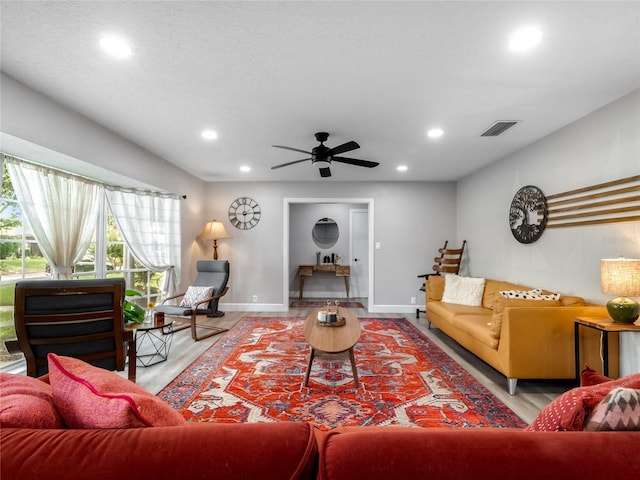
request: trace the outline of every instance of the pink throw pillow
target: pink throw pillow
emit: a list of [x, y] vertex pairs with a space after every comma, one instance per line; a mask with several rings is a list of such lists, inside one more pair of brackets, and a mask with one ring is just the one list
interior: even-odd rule
[[187, 422], [179, 413], [161, 400], [132, 382], [114, 373], [88, 364], [78, 359], [48, 354], [49, 373], [54, 402], [65, 423], [70, 428], [84, 429], [101, 428], [127, 428], [183, 425]]
[[589, 414], [614, 388], [621, 387], [636, 389], [640, 389], [640, 373], [595, 385], [574, 388], [564, 393], [542, 409], [539, 415], [525, 430], [532, 431], [577, 431], [582, 430], [586, 418]]
[[46, 383], [35, 378], [14, 374], [0, 373], [0, 428], [25, 428], [48, 429], [58, 429], [63, 427], [62, 420], [54, 405], [51, 386]]

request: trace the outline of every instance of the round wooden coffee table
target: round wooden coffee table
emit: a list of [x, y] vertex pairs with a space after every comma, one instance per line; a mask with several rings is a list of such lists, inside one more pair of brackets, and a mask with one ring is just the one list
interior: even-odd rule
[[315, 309], [307, 318], [304, 325], [304, 337], [311, 347], [311, 351], [304, 383], [305, 388], [308, 384], [309, 378], [313, 361], [316, 356], [323, 356], [324, 354], [335, 355], [344, 353], [348, 354], [351, 364], [356, 388], [359, 388], [359, 382], [353, 349], [359, 340], [361, 333], [361, 328], [360, 323], [355, 313], [350, 309], [344, 308], [340, 308], [340, 315], [345, 318], [345, 324], [341, 326], [331, 326], [319, 324], [317, 320], [318, 309]]

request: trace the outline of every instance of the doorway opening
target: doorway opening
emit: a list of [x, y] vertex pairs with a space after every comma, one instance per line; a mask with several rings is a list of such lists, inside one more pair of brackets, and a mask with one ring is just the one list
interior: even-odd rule
[[[290, 285], [297, 283], [297, 272], [299, 264], [316, 264], [318, 251], [314, 246], [311, 238], [313, 226], [318, 219], [314, 218], [305, 219], [310, 223], [309, 232], [309, 250], [305, 255], [304, 260], [300, 261], [299, 245], [291, 246], [292, 223], [292, 209], [300, 204], [315, 205], [357, 205], [359, 208], [353, 208], [347, 216], [348, 225], [341, 228], [348, 246], [342, 256], [341, 265], [351, 265], [356, 274], [360, 266], [365, 271], [366, 282], [349, 283], [357, 290], [353, 292], [362, 295], [366, 295], [368, 308], [374, 305], [374, 267], [373, 262], [374, 202], [373, 198], [284, 198], [283, 203], [283, 303], [288, 311], [290, 297], [294, 295]], [[362, 258], [361, 252], [353, 251], [353, 215], [352, 210], [360, 219], [359, 223], [365, 231], [362, 241], [366, 243], [366, 258]], [[360, 291], [360, 283], [366, 283], [365, 292]], [[296, 260], [291, 258], [292, 253], [297, 255]], [[299, 228], [297, 224], [294, 228]]]

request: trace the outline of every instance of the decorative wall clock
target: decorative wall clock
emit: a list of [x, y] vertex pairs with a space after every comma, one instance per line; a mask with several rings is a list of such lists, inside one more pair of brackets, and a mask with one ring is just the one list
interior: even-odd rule
[[247, 230], [252, 228], [257, 225], [261, 217], [261, 212], [259, 204], [251, 198], [247, 197], [239, 197], [231, 203], [228, 214], [231, 224], [238, 229]]
[[529, 185], [522, 188], [515, 194], [510, 207], [509, 216], [509, 222], [511, 231], [516, 240], [521, 243], [527, 244], [532, 243], [539, 239], [545, 229], [548, 215], [546, 197], [540, 189], [534, 186]]

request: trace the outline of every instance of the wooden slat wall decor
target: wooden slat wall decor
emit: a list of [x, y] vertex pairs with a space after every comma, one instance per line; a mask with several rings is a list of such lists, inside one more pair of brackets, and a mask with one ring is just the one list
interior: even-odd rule
[[634, 176], [547, 196], [548, 215], [546, 228], [556, 228], [622, 222], [640, 221], [640, 175]]

